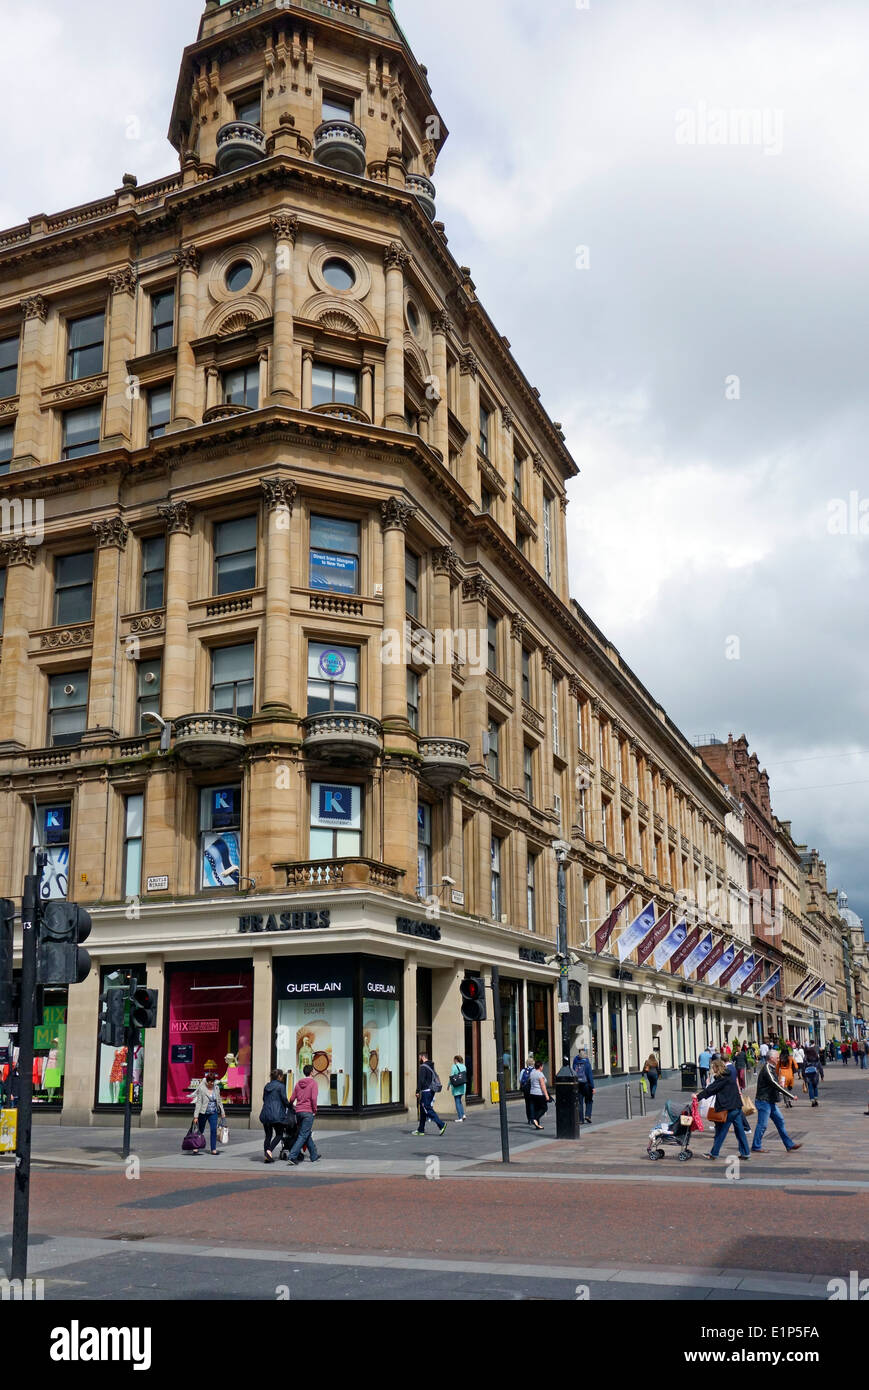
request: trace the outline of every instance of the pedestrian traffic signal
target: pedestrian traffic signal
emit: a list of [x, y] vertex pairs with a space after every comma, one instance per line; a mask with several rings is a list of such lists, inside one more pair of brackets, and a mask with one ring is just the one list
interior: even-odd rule
[[140, 987], [133, 993], [131, 1004], [131, 1023], [133, 1027], [138, 1029], [155, 1027], [157, 1023], [158, 990]]
[[13, 933], [15, 909], [13, 901], [0, 898], [0, 1026], [15, 1023], [17, 1019], [15, 1008], [13, 984]]
[[114, 1048], [124, 1045], [127, 995], [125, 988], [108, 988], [100, 997], [99, 1038], [100, 1042]]
[[50, 901], [42, 906], [38, 942], [37, 979], [41, 985], [84, 983], [91, 969], [91, 960], [87, 951], [80, 949], [80, 944], [90, 935], [92, 923], [89, 914], [76, 904], [63, 901]]
[[469, 1022], [479, 1022], [487, 1019], [485, 988], [484, 980], [479, 977], [467, 977], [460, 982], [460, 990], [462, 1001], [461, 1012], [464, 1019]]

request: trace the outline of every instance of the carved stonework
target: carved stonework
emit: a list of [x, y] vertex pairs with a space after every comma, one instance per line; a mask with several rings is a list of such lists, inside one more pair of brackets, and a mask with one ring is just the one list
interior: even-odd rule
[[44, 397], [45, 403], [52, 404], [93, 395], [106, 389], [108, 379], [106, 373], [79, 381], [48, 392]]
[[123, 550], [126, 545], [130, 529], [120, 516], [116, 516], [92, 522], [92, 529], [98, 537], [99, 547], [101, 549], [114, 547]]
[[561, 494], [559, 499], [562, 512], [566, 513], [569, 504], [569, 500], [566, 494]]
[[326, 329], [355, 337], [359, 335], [359, 325], [351, 316], [336, 309], [328, 309], [319, 316], [319, 323], [323, 325]]
[[434, 574], [451, 576], [456, 573], [458, 564], [458, 556], [455, 550], [450, 546], [435, 548], [431, 553], [431, 565]]
[[384, 531], [399, 529], [406, 532], [408, 524], [415, 514], [417, 509], [400, 498], [392, 497], [381, 503], [381, 524]]
[[445, 337], [451, 334], [454, 330], [453, 322], [449, 316], [445, 311], [440, 311], [433, 316], [432, 323], [432, 328], [435, 335], [440, 335]]
[[532, 456], [532, 463], [535, 474], [539, 476], [543, 471], [543, 458], [541, 454], [535, 451]]
[[460, 374], [464, 376], [468, 375], [476, 377], [479, 370], [479, 361], [475, 354], [470, 349], [466, 349], [460, 354], [459, 361]]
[[226, 336], [247, 330], [256, 321], [252, 312], [239, 310], [223, 320], [218, 330], [218, 336]]
[[128, 265], [116, 271], [110, 272], [108, 276], [111, 291], [113, 295], [124, 293], [134, 296], [136, 291], [137, 281], [136, 271], [132, 266]]
[[514, 640], [521, 640], [524, 636], [527, 626], [527, 621], [525, 617], [517, 613], [512, 616], [511, 621], [511, 634]]
[[261, 478], [261, 485], [267, 508], [270, 512], [280, 508], [287, 509], [291, 516], [297, 491], [297, 484], [291, 479], [279, 477]]
[[467, 601], [485, 603], [492, 589], [492, 583], [480, 573], [474, 573], [463, 580], [463, 598]]
[[0, 559], [8, 566], [24, 564], [32, 568], [38, 546], [30, 544], [26, 536], [22, 535], [17, 535], [0, 540]]
[[299, 228], [299, 219], [297, 215], [288, 213], [275, 213], [270, 220], [274, 237], [276, 243], [282, 240], [286, 240], [295, 245]]
[[175, 533], [190, 534], [192, 522], [192, 509], [186, 501], [159, 503], [157, 509], [158, 513], [165, 522], [167, 531], [170, 535]]
[[42, 634], [40, 641], [41, 648], [51, 650], [73, 648], [90, 644], [93, 639], [93, 628], [89, 626], [81, 626], [62, 629], [58, 629]]
[[553, 648], [548, 646], [543, 650], [542, 657], [543, 668], [552, 673], [558, 672], [557, 655]]
[[174, 253], [173, 259], [182, 271], [189, 271], [198, 272], [200, 263], [200, 257], [199, 252], [194, 245], [189, 244], [182, 247]]
[[397, 242], [392, 242], [384, 249], [384, 266], [387, 271], [394, 269], [403, 270], [409, 261], [409, 255], [401, 244]]
[[505, 430], [512, 432], [514, 425], [514, 416], [512, 410], [507, 406], [501, 406], [501, 413], [502, 423]]
[[35, 318], [44, 323], [47, 317], [47, 303], [44, 297], [39, 294], [22, 299], [20, 307], [24, 319], [27, 320]]
[[579, 681], [574, 675], [569, 678], [569, 691], [571, 695], [579, 701], [585, 698], [583, 689]]
[[130, 634], [138, 634], [161, 631], [164, 626], [164, 615], [159, 612], [153, 612], [132, 619], [130, 623]]

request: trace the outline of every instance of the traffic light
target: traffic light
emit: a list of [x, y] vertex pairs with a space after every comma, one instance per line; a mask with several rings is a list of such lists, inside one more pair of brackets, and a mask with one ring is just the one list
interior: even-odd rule
[[487, 1019], [485, 985], [483, 979], [479, 977], [467, 977], [460, 982], [460, 990], [462, 1001], [461, 1012], [464, 1019], [469, 1022], [478, 1022]]
[[15, 910], [13, 902], [5, 898], [0, 900], [0, 1025], [15, 1023], [17, 1016], [15, 1009], [13, 985], [13, 929]]
[[99, 1041], [115, 1048], [122, 1046], [125, 1040], [125, 1028], [127, 995], [124, 988], [108, 988], [100, 997]]
[[61, 984], [84, 983], [91, 969], [91, 960], [88, 952], [81, 949], [79, 944], [91, 934], [91, 916], [76, 904], [63, 901], [50, 901], [42, 906], [38, 948], [37, 979], [40, 984]]
[[132, 997], [131, 1008], [131, 1023], [134, 1028], [138, 1029], [155, 1027], [157, 1023], [158, 990], [138, 987]]

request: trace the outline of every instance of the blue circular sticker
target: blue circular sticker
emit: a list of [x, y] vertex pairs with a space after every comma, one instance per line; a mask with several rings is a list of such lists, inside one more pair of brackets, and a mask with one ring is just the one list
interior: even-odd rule
[[346, 668], [346, 659], [340, 651], [334, 650], [326, 650], [319, 659], [319, 668], [322, 674], [329, 678], [334, 679], [342, 675]]

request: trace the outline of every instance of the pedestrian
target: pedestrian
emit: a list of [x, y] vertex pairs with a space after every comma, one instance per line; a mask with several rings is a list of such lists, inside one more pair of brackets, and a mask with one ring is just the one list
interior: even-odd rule
[[657, 1087], [660, 1077], [660, 1066], [656, 1056], [653, 1052], [647, 1059], [643, 1068], [643, 1074], [647, 1079], [649, 1085], [650, 1097], [654, 1100], [656, 1093]]
[[318, 1106], [319, 1083], [313, 1076], [313, 1064], [306, 1064], [303, 1068], [303, 1076], [297, 1081], [291, 1098], [288, 1104], [294, 1108], [299, 1122], [298, 1132], [289, 1153], [289, 1162], [295, 1166], [303, 1162], [302, 1152], [306, 1147], [311, 1162], [317, 1162], [321, 1156], [313, 1139], [313, 1128]]
[[851, 1050], [855, 1065], [857, 1065], [860, 1052], [860, 1047], [856, 1038], [852, 1040], [851, 1046]]
[[811, 1043], [804, 1049], [803, 1079], [808, 1091], [810, 1101], [813, 1108], [818, 1108], [818, 1093], [820, 1074], [820, 1056], [816, 1048]]
[[578, 1082], [579, 1123], [592, 1124], [592, 1111], [595, 1088], [592, 1066], [585, 1049], [579, 1049], [573, 1063], [573, 1069]]
[[779, 1096], [783, 1096], [788, 1108], [793, 1103], [786, 1089], [780, 1084], [776, 1074], [780, 1056], [776, 1049], [771, 1049], [765, 1065], [761, 1067], [758, 1079], [755, 1101], [758, 1113], [752, 1146], [752, 1153], [762, 1152], [762, 1142], [770, 1119], [772, 1119], [788, 1152], [802, 1147], [801, 1143], [795, 1143], [787, 1132], [784, 1121], [778, 1106]]
[[746, 1053], [744, 1049], [739, 1049], [734, 1052], [733, 1059], [733, 1065], [735, 1072], [738, 1085], [741, 1092], [745, 1090], [746, 1064]]
[[208, 1071], [198, 1086], [194, 1096], [194, 1122], [198, 1123], [199, 1133], [204, 1134], [206, 1122], [210, 1129], [211, 1155], [216, 1156], [219, 1152], [217, 1145], [218, 1118], [225, 1118], [225, 1111], [221, 1100], [219, 1083], [215, 1071]]
[[2, 1104], [4, 1108], [18, 1109], [20, 1090], [20, 1080], [18, 1066], [16, 1062], [10, 1069], [2, 1088]]
[[847, 1066], [850, 1058], [850, 1049], [847, 1041], [842, 1041], [840, 1048], [840, 1053], [843, 1064]]
[[434, 1109], [434, 1095], [442, 1088], [438, 1076], [426, 1053], [419, 1053], [417, 1094], [420, 1104], [420, 1117], [419, 1128], [413, 1132], [417, 1137], [425, 1133], [425, 1123], [429, 1118], [435, 1123], [439, 1135], [443, 1135], [448, 1127], [441, 1120]]
[[712, 1058], [711, 1048], [708, 1044], [699, 1054], [698, 1063], [699, 1075], [701, 1087], [705, 1086], [707, 1082], [709, 1070]]
[[714, 1059], [711, 1065], [712, 1077], [708, 1085], [693, 1098], [698, 1100], [713, 1097], [715, 1101], [713, 1112], [724, 1115], [724, 1119], [715, 1121], [715, 1136], [711, 1152], [704, 1156], [710, 1160], [717, 1160], [728, 1130], [732, 1124], [737, 1139], [740, 1157], [747, 1161], [749, 1157], [749, 1148], [742, 1111], [742, 1099], [738, 1085], [731, 1070], [722, 1059]]
[[467, 1072], [462, 1055], [456, 1054], [454, 1058], [449, 1080], [449, 1088], [453, 1097], [457, 1114], [456, 1123], [463, 1122], [465, 1118], [465, 1113], [463, 1101], [467, 1088]]
[[780, 1058], [778, 1066], [778, 1078], [788, 1091], [793, 1091], [794, 1083], [794, 1065], [793, 1058], [787, 1046], [783, 1046], [780, 1054]]
[[263, 1091], [263, 1103], [259, 1117], [264, 1130], [264, 1163], [274, 1162], [273, 1151], [282, 1137], [291, 1114], [289, 1100], [286, 1090], [284, 1071], [277, 1069], [270, 1072], [270, 1078]]
[[764, 1064], [768, 1058], [769, 1050], [769, 1045], [765, 1040], [761, 1042], [759, 1051], [760, 1055], [761, 1063]]
[[860, 1067], [865, 1070], [869, 1064], [869, 1040], [864, 1038], [861, 1045], [860, 1058]]
[[533, 1122], [535, 1129], [542, 1131], [543, 1127], [539, 1120], [546, 1114], [550, 1099], [543, 1070], [543, 1061], [536, 1061], [531, 1073], [530, 1082], [530, 1091], [532, 1104]]
[[805, 1052], [801, 1045], [797, 1043], [793, 1050], [793, 1059], [797, 1074], [802, 1078], [805, 1058]]
[[524, 1098], [527, 1125], [534, 1124], [530, 1085], [532, 1072], [534, 1068], [534, 1056], [528, 1056], [519, 1078], [519, 1086]]

